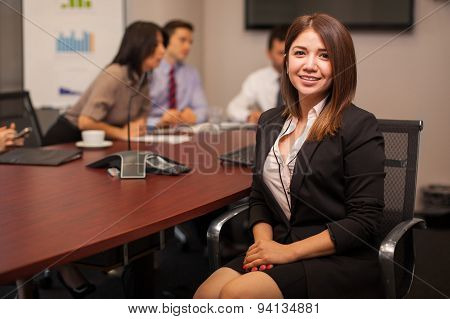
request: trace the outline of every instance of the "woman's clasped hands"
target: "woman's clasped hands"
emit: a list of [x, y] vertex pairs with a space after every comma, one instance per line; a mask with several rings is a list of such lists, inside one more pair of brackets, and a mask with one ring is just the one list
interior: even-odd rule
[[243, 264], [243, 269], [250, 271], [261, 271], [268, 270], [272, 268], [277, 264], [284, 264], [289, 263], [295, 260], [295, 255], [293, 250], [291, 246], [278, 243], [272, 240], [257, 240], [247, 251]]

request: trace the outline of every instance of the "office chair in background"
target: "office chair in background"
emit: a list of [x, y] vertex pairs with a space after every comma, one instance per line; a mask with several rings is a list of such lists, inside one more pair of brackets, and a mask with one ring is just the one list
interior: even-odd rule
[[[385, 203], [380, 230], [379, 262], [381, 267], [386, 298], [404, 298], [409, 291], [414, 277], [415, 254], [412, 229], [417, 228], [426, 228], [425, 222], [421, 219], [414, 218], [414, 209], [420, 132], [423, 127], [423, 121], [379, 120], [379, 127], [385, 139], [385, 152], [386, 156], [385, 167], [386, 173], [384, 195]], [[207, 234], [209, 259], [211, 271], [218, 269], [221, 264], [221, 248], [219, 240], [223, 225], [244, 213], [248, 214], [248, 198], [237, 203], [228, 211], [213, 221], [210, 226]]]
[[31, 127], [32, 131], [25, 140], [24, 145], [26, 147], [38, 147], [42, 145], [42, 133], [40, 125], [35, 112], [33, 108], [29, 93], [26, 91], [18, 91], [16, 92], [0, 93], [0, 126], [8, 125], [13, 122], [16, 124], [16, 128], [18, 132], [27, 127]]

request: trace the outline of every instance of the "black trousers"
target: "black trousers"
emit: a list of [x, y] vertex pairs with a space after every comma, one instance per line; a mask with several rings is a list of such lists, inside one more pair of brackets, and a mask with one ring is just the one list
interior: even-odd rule
[[155, 280], [154, 273], [155, 275], [155, 270], [153, 264], [154, 256], [152, 252], [150, 254], [137, 259], [133, 261], [128, 265], [124, 269], [122, 276], [122, 281], [125, 298], [131, 299], [154, 298], [155, 294], [154, 292]]
[[63, 115], [60, 115], [55, 124], [50, 128], [43, 139], [43, 145], [50, 145], [66, 143], [81, 141], [81, 131], [75, 126]]

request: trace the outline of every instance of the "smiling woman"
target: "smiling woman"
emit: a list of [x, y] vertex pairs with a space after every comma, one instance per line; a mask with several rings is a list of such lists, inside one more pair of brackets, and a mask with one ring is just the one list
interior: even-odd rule
[[325, 14], [314, 14], [297, 18], [289, 28], [286, 38], [284, 64], [281, 87], [286, 106], [267, 110], [260, 117], [257, 134], [255, 163], [252, 188], [249, 200], [249, 218], [254, 241], [245, 254], [237, 257], [211, 275], [197, 290], [194, 298], [383, 298], [376, 244], [378, 223], [384, 207], [384, 142], [374, 115], [351, 104], [356, 88], [356, 71], [354, 46], [349, 32], [339, 21]]
[[328, 94], [327, 101], [330, 103], [311, 131], [309, 138], [321, 140], [327, 134], [334, 134], [339, 126], [343, 109], [353, 100], [355, 94], [357, 82], [356, 59], [352, 38], [346, 27], [334, 18], [324, 14], [300, 17], [292, 24], [286, 39], [285, 71], [282, 75], [281, 85], [286, 104], [285, 114], [290, 114], [297, 117], [301, 117], [301, 109], [308, 109], [316, 104]]
[[312, 29], [308, 29], [300, 34], [293, 43], [291, 49], [288, 53], [287, 71], [291, 84], [297, 89], [299, 101], [301, 101], [301, 105], [305, 110], [311, 108], [307, 105], [315, 105], [326, 96], [332, 81], [332, 66], [326, 49], [319, 34]]

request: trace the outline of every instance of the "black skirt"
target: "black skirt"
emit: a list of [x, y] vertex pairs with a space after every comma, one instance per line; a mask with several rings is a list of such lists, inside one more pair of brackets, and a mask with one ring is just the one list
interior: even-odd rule
[[[308, 298], [306, 276], [303, 261], [299, 261], [291, 263], [276, 265], [271, 269], [263, 271], [267, 274], [274, 280], [282, 293], [285, 299], [297, 299]], [[242, 274], [247, 272], [242, 268], [245, 255], [245, 253], [228, 262], [224, 267], [230, 268]]]
[[75, 126], [63, 115], [61, 115], [56, 122], [48, 131], [45, 136], [43, 140], [43, 145], [49, 145], [76, 142], [81, 140], [81, 131]]

